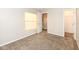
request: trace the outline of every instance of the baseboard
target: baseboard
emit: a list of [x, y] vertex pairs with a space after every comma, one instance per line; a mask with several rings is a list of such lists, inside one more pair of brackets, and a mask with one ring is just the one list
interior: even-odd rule
[[[58, 36], [64, 38], [64, 36], [62, 35], [54, 34], [52, 35]], [[51, 34], [53, 33], [48, 33]]]
[[65, 32], [64, 35], [66, 37], [74, 37], [74, 33]]
[[30, 36], [34, 34], [37, 34], [35, 33], [25, 36], [23, 36], [15, 40], [10, 41], [6, 43], [1, 44], [0, 47], [6, 45], [14, 42], [22, 39], [26, 37]]

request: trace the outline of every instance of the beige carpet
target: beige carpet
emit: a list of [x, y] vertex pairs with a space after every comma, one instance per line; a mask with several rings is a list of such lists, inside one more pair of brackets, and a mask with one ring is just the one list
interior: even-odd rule
[[[77, 44], [76, 46], [76, 41], [74, 39], [74, 41], [70, 38], [65, 38], [58, 36], [50, 34], [49, 34], [45, 31], [42, 32], [38, 34], [35, 34], [31, 36], [27, 37], [17, 41], [7, 45], [0, 47], [0, 50], [69, 50], [78, 49]], [[72, 43], [74, 43], [75, 41], [75, 44]], [[68, 39], [68, 40], [67, 41], [67, 39]]]

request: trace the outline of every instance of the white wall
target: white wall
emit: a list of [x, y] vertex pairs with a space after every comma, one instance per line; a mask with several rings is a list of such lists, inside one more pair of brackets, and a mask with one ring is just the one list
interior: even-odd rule
[[48, 29], [48, 33], [55, 34], [55, 35], [64, 36], [64, 24], [63, 13], [63, 9], [59, 8], [58, 9], [56, 8], [52, 9], [48, 9], [48, 23], [47, 21]]
[[0, 19], [0, 40], [2, 37], [2, 21]]
[[79, 8], [77, 8], [76, 13], [77, 13], [76, 16], [77, 14], [76, 19], [76, 26], [77, 24], [76, 29], [77, 40], [78, 48], [79, 46]]
[[0, 45], [5, 44], [12, 41], [16, 41], [18, 39], [29, 36], [30, 35], [36, 33], [36, 31], [34, 31], [34, 30], [29, 32], [25, 30], [25, 28], [24, 24], [25, 26], [24, 21], [24, 12], [31, 12], [36, 13], [36, 10], [34, 9], [28, 9], [14, 8], [1, 8], [0, 11]]
[[41, 12], [38, 12], [37, 15], [38, 15], [37, 20], [38, 18], [37, 25], [37, 33], [41, 32], [42, 30], [42, 16]]
[[73, 24], [73, 29], [75, 41], [77, 39], [76, 36], [76, 8], [74, 8], [74, 18], [73, 22], [72, 26]]
[[78, 37], [79, 33], [79, 9], [77, 7], [77, 23], [76, 21], [77, 25], [77, 39], [79, 39], [79, 35]]

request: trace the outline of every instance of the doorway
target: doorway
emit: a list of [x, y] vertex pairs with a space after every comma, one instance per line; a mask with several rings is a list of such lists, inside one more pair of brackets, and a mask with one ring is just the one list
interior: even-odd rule
[[48, 13], [42, 13], [42, 31], [47, 31], [47, 19]]
[[69, 8], [71, 9], [64, 9], [64, 26], [65, 24], [64, 33], [65, 31], [64, 35], [65, 37], [74, 38], [76, 39], [76, 10], [73, 8]]

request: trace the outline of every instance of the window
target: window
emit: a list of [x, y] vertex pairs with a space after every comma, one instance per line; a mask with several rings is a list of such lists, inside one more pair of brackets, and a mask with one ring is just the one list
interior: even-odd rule
[[25, 29], [28, 30], [36, 30], [37, 28], [37, 15], [33, 13], [26, 12], [25, 15]]

